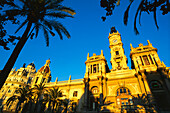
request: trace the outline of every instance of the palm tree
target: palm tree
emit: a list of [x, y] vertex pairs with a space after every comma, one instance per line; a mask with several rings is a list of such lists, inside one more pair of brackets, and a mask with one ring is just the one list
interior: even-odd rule
[[15, 112], [18, 113], [18, 112], [21, 108], [21, 104], [25, 102], [27, 103], [32, 100], [32, 90], [28, 87], [22, 87], [24, 88], [20, 88], [15, 91], [19, 94], [15, 95], [14, 95], [7, 100], [6, 104], [8, 107], [11, 103], [12, 105], [14, 101], [18, 100], [18, 103], [17, 103]]
[[56, 112], [60, 111], [59, 110], [60, 105], [61, 107], [62, 101], [58, 98], [62, 96], [62, 94], [61, 89], [60, 91], [58, 87], [56, 88], [53, 87], [51, 90], [50, 88], [48, 92], [49, 96], [48, 101], [49, 102], [48, 106], [49, 104], [48, 108], [51, 108], [52, 106], [52, 113]]
[[[36, 95], [34, 95], [36, 99], [35, 105], [34, 112], [37, 112], [38, 109], [41, 101], [43, 99], [41, 98], [45, 92], [46, 91], [47, 91], [45, 88], [45, 84], [42, 83], [42, 81], [39, 85], [35, 85], [34, 89], [33, 87], [34, 93]], [[41, 107], [41, 106], [40, 105], [40, 107]]]
[[[0, 90], [1, 88], [5, 82], [11, 70], [15, 63], [18, 56], [28, 39], [29, 38], [33, 39], [34, 34], [37, 38], [40, 28], [43, 29], [46, 41], [47, 47], [49, 44], [49, 32], [52, 36], [56, 36], [55, 35], [52, 31], [53, 30], [57, 32], [62, 40], [63, 38], [62, 32], [63, 33], [68, 37], [66, 38], [70, 38], [70, 34], [69, 33], [63, 25], [57, 21], [55, 20], [59, 18], [72, 17], [76, 13], [72, 9], [61, 5], [61, 2], [62, 4], [63, 0], [18, 0], [23, 4], [22, 7], [21, 7], [15, 3], [11, 3], [10, 5], [12, 8], [13, 9], [6, 10], [4, 11], [6, 15], [5, 14], [6, 18], [9, 18], [18, 16], [22, 16], [26, 18], [25, 20], [19, 27], [16, 31], [17, 32], [26, 25], [26, 28], [22, 36], [18, 42], [10, 57], [7, 62], [2, 71], [0, 74], [0, 81], [1, 79], [0, 86]], [[35, 30], [35, 34], [34, 32]]]
[[63, 113], [67, 112], [68, 106], [71, 101], [72, 103], [72, 100], [67, 99], [63, 99], [65, 100], [62, 100], [63, 109]]

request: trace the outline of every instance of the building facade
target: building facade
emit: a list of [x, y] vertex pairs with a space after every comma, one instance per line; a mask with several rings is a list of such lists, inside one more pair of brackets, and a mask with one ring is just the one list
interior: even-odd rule
[[[79, 111], [77, 112], [86, 111], [93, 111], [114, 112], [131, 111], [145, 112], [170, 111], [170, 73], [169, 69], [159, 58], [157, 53], [157, 49], [153, 47], [151, 43], [147, 39], [148, 45], [139, 44], [139, 47], [134, 48], [130, 43], [131, 49], [130, 55], [131, 61], [131, 70], [127, 65], [127, 58], [124, 53], [123, 45], [120, 33], [113, 27], [110, 32], [108, 37], [109, 41], [109, 45], [111, 56], [110, 60], [112, 67], [110, 70], [108, 66], [102, 50], [100, 55], [96, 55], [94, 52], [91, 57], [88, 52], [87, 59], [85, 62], [86, 66], [86, 70], [84, 78], [80, 79], [72, 80], [70, 75], [69, 80], [65, 81], [58, 81], [57, 77], [55, 82], [50, 82], [51, 78], [50, 64], [50, 60], [47, 60], [44, 66], [42, 66], [36, 73], [35, 65], [32, 63], [26, 67], [24, 66], [16, 71], [15, 69], [11, 71], [8, 78], [0, 92], [0, 97], [3, 103], [11, 96], [15, 94], [15, 90], [19, 87], [23, 87], [27, 85], [34, 87], [34, 85], [39, 84], [42, 82], [45, 83], [45, 87], [48, 89], [55, 87], [59, 87], [63, 95], [62, 99], [66, 99], [70, 100], [69, 107], [70, 111]], [[12, 105], [10, 108], [3, 108], [6, 109], [13, 109]]]

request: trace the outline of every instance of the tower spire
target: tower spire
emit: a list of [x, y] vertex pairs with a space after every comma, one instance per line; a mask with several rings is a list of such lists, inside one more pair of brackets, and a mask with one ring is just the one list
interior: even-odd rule
[[89, 59], [89, 52], [87, 55], [87, 59]]
[[109, 47], [111, 50], [111, 59], [110, 61], [112, 65], [112, 69], [111, 71], [126, 69], [128, 69], [127, 63], [127, 59], [125, 55], [124, 56], [124, 51], [123, 44], [121, 39], [121, 35], [119, 33], [115, 28], [116, 27], [112, 27], [111, 30], [110, 34], [109, 32], [109, 38], [108, 36], [110, 45]]
[[102, 49], [101, 52], [101, 56], [104, 56], [103, 51]]

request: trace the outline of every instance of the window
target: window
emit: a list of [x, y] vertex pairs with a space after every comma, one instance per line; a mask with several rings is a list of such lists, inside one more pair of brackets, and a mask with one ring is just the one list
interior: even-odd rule
[[150, 65], [147, 55], [145, 55], [144, 54], [143, 59], [145, 63], [145, 65]]
[[122, 87], [118, 89], [117, 92], [117, 96], [119, 96], [123, 94], [127, 95], [131, 95], [130, 90], [128, 88]]
[[124, 90], [123, 92], [126, 93], [126, 89], [124, 87], [123, 91]]
[[127, 105], [133, 105], [132, 97], [129, 89], [124, 87], [120, 87], [117, 91], [117, 105], [120, 107], [125, 107]]
[[73, 97], [77, 97], [78, 93], [78, 91], [74, 91], [73, 93]]
[[93, 73], [96, 73], [96, 68], [97, 70], [96, 65], [97, 64], [94, 64], [93, 67]]
[[99, 72], [99, 64], [97, 64], [97, 72]]
[[117, 56], [118, 54], [119, 56], [119, 51], [115, 51]]
[[149, 58], [152, 64], [154, 64], [152, 59], [150, 54], [149, 57]]
[[153, 58], [156, 65], [157, 67], [158, 65], [156, 61], [154, 56]]
[[156, 80], [154, 80], [150, 82], [150, 85], [151, 89], [155, 90], [160, 89], [162, 89], [162, 86], [160, 82]]
[[95, 86], [93, 87], [92, 88], [92, 93], [94, 94], [98, 94], [98, 88], [99, 87]]
[[12, 91], [9, 89], [8, 92], [9, 93]]
[[122, 91], [122, 87], [120, 90], [120, 93], [124, 93]]
[[19, 93], [18, 90], [15, 90], [15, 93], [18, 94]]
[[21, 87], [21, 85], [18, 86]]
[[29, 83], [31, 83], [32, 77], [29, 77], [28, 82]]
[[144, 65], [141, 55], [140, 58], [142, 65]]

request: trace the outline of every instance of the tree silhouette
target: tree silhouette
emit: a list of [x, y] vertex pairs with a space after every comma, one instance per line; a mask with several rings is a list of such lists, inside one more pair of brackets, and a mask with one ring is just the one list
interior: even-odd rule
[[21, 0], [19, 1], [23, 4], [22, 6], [14, 2], [11, 3], [13, 4], [7, 4], [13, 8], [9, 9], [8, 9], [4, 11], [5, 13], [4, 17], [9, 18], [17, 17], [18, 16], [22, 16], [26, 18], [25, 20], [19, 27], [16, 31], [17, 32], [24, 26], [26, 25], [26, 28], [22, 36], [19, 40], [16, 46], [6, 64], [0, 74], [0, 80], [1, 80], [0, 84], [0, 88], [2, 87], [11, 70], [15, 63], [17, 58], [28, 39], [29, 38], [37, 37], [40, 29], [42, 29], [44, 32], [44, 38], [45, 36], [47, 46], [49, 46], [49, 32], [52, 36], [56, 36], [55, 35], [53, 32], [53, 30], [57, 32], [59, 35], [60, 39], [63, 39], [63, 37], [62, 33], [66, 35], [68, 39], [69, 37], [70, 39], [70, 35], [66, 29], [62, 24], [57, 21], [58, 18], [73, 17], [73, 15], [76, 13], [70, 8], [66, 7], [60, 4], [64, 1], [62, 0]]
[[[2, 47], [6, 50], [9, 50], [10, 48], [6, 46], [10, 43], [12, 43], [12, 45], [13, 45], [17, 44], [15, 42], [15, 40], [19, 40], [19, 37], [13, 36], [10, 35], [6, 36], [7, 35], [7, 31], [4, 29], [4, 25], [5, 26], [7, 21], [11, 21], [13, 25], [14, 24], [18, 24], [20, 22], [16, 19], [18, 18], [13, 17], [9, 18], [5, 17], [4, 15], [0, 13], [0, 46], [4, 46]], [[1, 0], [0, 3], [0, 11], [3, 11], [3, 7], [7, 5], [11, 5], [13, 4], [13, 0]]]
[[52, 107], [52, 113], [58, 112], [59, 110], [59, 106], [60, 108], [62, 101], [58, 98], [62, 96], [62, 94], [61, 89], [60, 91], [58, 87], [56, 88], [52, 87], [54, 88], [48, 90], [48, 93], [49, 97], [45, 100], [49, 103], [48, 106], [48, 111], [50, 107], [51, 109]]
[[15, 95], [14, 95], [7, 100], [6, 105], [8, 106], [14, 102], [14, 101], [18, 100], [18, 101], [15, 112], [18, 113], [18, 110], [19, 112], [21, 108], [21, 104], [25, 102], [28, 103], [32, 98], [33, 92], [32, 94], [32, 89], [31, 89], [28, 87], [22, 87], [24, 88], [20, 88], [15, 91], [19, 93]]
[[[141, 17], [141, 15], [143, 12], [147, 12], [148, 14], [153, 13], [154, 17], [153, 16], [155, 23], [155, 24], [158, 30], [159, 28], [157, 22], [156, 13], [157, 15], [156, 11], [159, 7], [161, 12], [162, 10], [162, 15], [168, 14], [170, 11], [170, 5], [169, 0], [140, 0], [140, 4], [139, 4], [135, 15], [134, 22], [134, 28], [135, 34], [139, 34], [139, 32], [136, 26], [137, 17], [139, 17], [139, 24], [141, 25], [140, 21]], [[120, 5], [120, 0], [101, 0], [100, 2], [100, 6], [106, 10], [106, 14], [107, 15], [102, 17], [103, 21], [107, 20], [106, 19], [106, 16], [107, 16], [108, 16], [112, 15], [113, 13], [113, 9], [114, 11], [115, 7]], [[128, 22], [129, 12], [131, 6], [134, 1], [139, 1], [137, 0], [129, 0], [130, 2], [125, 12], [124, 13], [124, 20], [123, 20], [125, 25], [127, 25]]]

